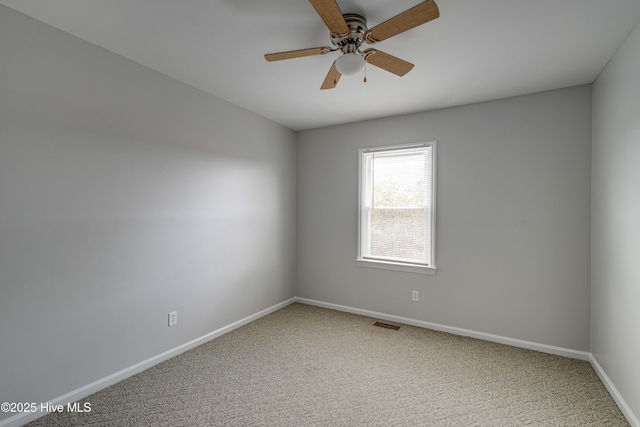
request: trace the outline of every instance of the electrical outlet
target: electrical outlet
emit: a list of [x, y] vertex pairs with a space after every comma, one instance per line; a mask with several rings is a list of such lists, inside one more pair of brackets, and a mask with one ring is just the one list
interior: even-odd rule
[[412, 301], [416, 302], [419, 301], [419, 291], [414, 290], [413, 292], [412, 290]]
[[168, 314], [168, 326], [173, 326], [177, 324], [177, 311], [173, 311]]

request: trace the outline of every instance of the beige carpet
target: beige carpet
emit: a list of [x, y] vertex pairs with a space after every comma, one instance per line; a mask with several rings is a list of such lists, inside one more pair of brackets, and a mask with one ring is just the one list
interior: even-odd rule
[[629, 426], [589, 363], [405, 325], [398, 332], [373, 326], [374, 319], [296, 303], [101, 391], [83, 400], [93, 405], [89, 414], [51, 414], [29, 425], [38, 426], [338, 426]]

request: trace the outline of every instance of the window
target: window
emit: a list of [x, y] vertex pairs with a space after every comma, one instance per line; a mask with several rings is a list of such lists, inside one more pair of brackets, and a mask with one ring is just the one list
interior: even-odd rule
[[424, 143], [364, 149], [359, 149], [359, 208], [358, 231], [358, 251], [357, 262], [359, 266], [390, 269], [431, 274], [435, 273], [435, 171], [436, 141]]

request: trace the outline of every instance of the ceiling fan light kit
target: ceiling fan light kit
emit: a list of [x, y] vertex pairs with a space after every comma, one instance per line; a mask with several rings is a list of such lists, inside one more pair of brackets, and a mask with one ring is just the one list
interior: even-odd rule
[[363, 16], [356, 14], [342, 14], [335, 0], [308, 0], [330, 31], [330, 39], [334, 47], [321, 47], [269, 54], [265, 54], [265, 59], [269, 62], [315, 55], [323, 55], [331, 52], [340, 51], [340, 55], [334, 62], [321, 87], [322, 90], [331, 89], [336, 87], [341, 75], [354, 75], [364, 68], [366, 62], [399, 76], [403, 76], [412, 69], [414, 65], [410, 63], [375, 49], [360, 50], [362, 43], [377, 43], [428, 22], [439, 17], [439, 9], [433, 0], [427, 0], [408, 10], [370, 29], [367, 28], [367, 21]]
[[355, 14], [345, 14], [343, 17], [349, 29], [349, 33], [341, 36], [334, 33], [330, 33], [331, 41], [342, 53], [335, 62], [337, 71], [344, 75], [352, 75], [357, 73], [363, 69], [366, 61], [364, 54], [359, 49], [364, 39], [367, 30], [366, 21], [362, 16]]
[[346, 75], [352, 75], [357, 73], [363, 69], [365, 64], [365, 58], [361, 54], [357, 53], [348, 53], [339, 57], [336, 61], [336, 68], [341, 74]]

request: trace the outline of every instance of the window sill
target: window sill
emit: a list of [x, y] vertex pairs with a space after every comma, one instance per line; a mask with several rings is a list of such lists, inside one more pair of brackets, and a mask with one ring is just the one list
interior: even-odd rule
[[391, 262], [375, 260], [361, 259], [356, 259], [356, 264], [360, 267], [375, 268], [408, 272], [423, 274], [436, 274], [436, 267], [431, 267], [414, 265]]

